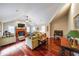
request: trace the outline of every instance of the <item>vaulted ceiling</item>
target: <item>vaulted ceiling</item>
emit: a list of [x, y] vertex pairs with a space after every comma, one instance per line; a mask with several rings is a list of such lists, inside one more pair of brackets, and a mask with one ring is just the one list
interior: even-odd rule
[[25, 16], [29, 16], [28, 17], [32, 22], [34, 24], [44, 24], [48, 23], [49, 20], [53, 17], [55, 13], [59, 11], [65, 4], [66, 3], [7, 3], [9, 4], [5, 3], [1, 3], [0, 6], [0, 21], [4, 22], [16, 20], [16, 19], [25, 20], [26, 19]]

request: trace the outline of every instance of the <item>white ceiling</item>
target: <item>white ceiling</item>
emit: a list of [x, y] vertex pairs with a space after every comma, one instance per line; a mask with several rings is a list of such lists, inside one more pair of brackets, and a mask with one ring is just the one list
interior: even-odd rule
[[2, 4], [4, 3], [0, 4], [0, 21], [4, 22], [11, 21], [17, 19], [24, 20], [25, 18], [23, 17], [28, 16], [31, 21], [32, 19], [32, 23], [37, 24], [45, 24], [53, 17], [55, 13], [61, 9], [65, 4], [66, 3], [7, 3], [9, 4], [6, 3]]

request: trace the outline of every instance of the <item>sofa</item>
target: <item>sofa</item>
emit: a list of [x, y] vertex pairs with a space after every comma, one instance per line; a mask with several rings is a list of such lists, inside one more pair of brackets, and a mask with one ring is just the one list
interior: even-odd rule
[[26, 37], [25, 41], [27, 42], [25, 44], [30, 48], [33, 50], [34, 49], [40, 45], [39, 41], [44, 41], [42, 40], [47, 39], [47, 35], [46, 37], [45, 33], [37, 32], [35, 32], [31, 34], [31, 37], [30, 35]]
[[26, 37], [25, 41], [26, 39], [26, 44], [29, 48], [34, 49], [39, 46], [38, 41], [39, 40], [41, 39], [42, 33], [40, 32], [35, 32], [31, 34], [33, 36], [31, 36]]
[[26, 45], [33, 50], [34, 49], [37, 47], [38, 47], [38, 38], [28, 38], [27, 36], [26, 41]]

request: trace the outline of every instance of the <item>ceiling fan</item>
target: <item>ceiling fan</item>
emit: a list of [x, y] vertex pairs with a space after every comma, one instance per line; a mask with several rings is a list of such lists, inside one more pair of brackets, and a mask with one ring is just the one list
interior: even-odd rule
[[29, 19], [31, 18], [28, 18], [28, 15], [27, 17], [26, 15], [25, 22], [33, 22]]
[[[22, 16], [21, 14], [21, 19], [24, 19], [26, 23], [27, 21], [28, 23], [33, 21], [30, 20], [30, 17], [29, 19], [27, 15], [26, 17], [24, 13]], [[19, 12], [21, 10], [16, 10], [16, 12]]]

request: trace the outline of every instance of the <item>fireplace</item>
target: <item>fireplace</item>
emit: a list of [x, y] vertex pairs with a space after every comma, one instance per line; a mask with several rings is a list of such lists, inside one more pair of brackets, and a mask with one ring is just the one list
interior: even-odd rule
[[18, 36], [25, 36], [25, 33], [23, 32], [18, 32]]
[[63, 36], [63, 30], [55, 30], [54, 32], [54, 36]]
[[26, 34], [26, 30], [24, 29], [16, 29], [16, 37], [21, 36], [25, 36]]
[[24, 40], [27, 34], [26, 29], [22, 28], [17, 28], [16, 31], [16, 36], [17, 42], [20, 40]]
[[63, 35], [63, 30], [55, 30], [54, 33], [54, 41], [59, 47], [61, 44], [60, 36], [61, 38]]

